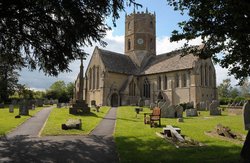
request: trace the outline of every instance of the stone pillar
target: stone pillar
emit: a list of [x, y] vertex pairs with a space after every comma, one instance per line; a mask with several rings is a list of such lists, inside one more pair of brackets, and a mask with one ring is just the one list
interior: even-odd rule
[[81, 57], [80, 74], [79, 72], [79, 99], [76, 100], [81, 100], [82, 102], [83, 98], [83, 91], [84, 87], [82, 86], [84, 86], [83, 71], [83, 58]]

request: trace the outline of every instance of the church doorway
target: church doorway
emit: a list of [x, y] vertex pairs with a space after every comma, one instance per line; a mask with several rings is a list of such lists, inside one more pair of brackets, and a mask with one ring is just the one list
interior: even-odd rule
[[164, 98], [161, 91], [160, 93], [159, 91], [158, 97], [157, 95], [157, 100], [159, 100], [159, 101], [164, 99]]
[[111, 97], [111, 106], [113, 107], [117, 107], [118, 105], [118, 94], [117, 93], [113, 93]]

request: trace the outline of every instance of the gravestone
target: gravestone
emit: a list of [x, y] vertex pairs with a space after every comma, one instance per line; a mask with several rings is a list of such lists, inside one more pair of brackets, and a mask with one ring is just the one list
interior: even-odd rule
[[36, 106], [39, 107], [43, 107], [43, 100], [36, 100]]
[[144, 101], [141, 97], [138, 101], [138, 105], [139, 107], [143, 107], [144, 105]]
[[62, 107], [62, 103], [57, 103], [57, 108], [61, 108]]
[[19, 115], [29, 115], [29, 110], [27, 106], [28, 105], [20, 105], [19, 108]]
[[163, 108], [161, 107], [166, 103], [163, 101], [159, 101], [161, 102], [157, 102], [159, 103], [157, 104], [159, 108]]
[[0, 103], [0, 108], [4, 108], [4, 104], [2, 103]]
[[14, 113], [14, 105], [9, 105], [9, 113]]
[[210, 115], [221, 115], [221, 111], [218, 107], [218, 103], [216, 102], [212, 102], [209, 107]]
[[176, 108], [175, 110], [176, 106], [172, 105], [168, 107], [166, 111], [166, 118], [175, 118], [176, 116]]
[[151, 103], [150, 106], [150, 108], [151, 110], [156, 107], [156, 104], [155, 103]]
[[183, 107], [179, 105], [177, 105], [175, 109], [176, 111], [176, 117], [178, 118], [182, 118], [183, 116]]
[[32, 110], [35, 110], [35, 104], [32, 104]]
[[198, 114], [197, 109], [187, 109], [185, 110], [186, 112], [186, 117], [193, 117], [198, 116]]
[[250, 101], [247, 101], [243, 106], [243, 112], [244, 124], [245, 130], [250, 130]]
[[145, 105], [145, 106], [149, 106], [150, 104], [150, 100], [146, 100], [144, 101]]
[[202, 101], [198, 104], [200, 105], [199, 108], [201, 110], [206, 110], [206, 103]]

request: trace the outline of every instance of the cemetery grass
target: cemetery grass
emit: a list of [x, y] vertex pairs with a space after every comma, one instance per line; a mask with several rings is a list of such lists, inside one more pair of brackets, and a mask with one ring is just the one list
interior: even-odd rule
[[[69, 109], [67, 108], [55, 108], [51, 111], [50, 115], [42, 132], [42, 136], [46, 136], [71, 135], [86, 135], [90, 133], [99, 123], [104, 117], [107, 113], [109, 111], [110, 107], [108, 107], [104, 106], [100, 108], [100, 112], [96, 112], [92, 107], [91, 109], [91, 113], [86, 115], [75, 115], [69, 114]], [[69, 119], [81, 119], [82, 123], [82, 129], [80, 130], [74, 129], [66, 130], [62, 130], [61, 125], [67, 123], [65, 122]]]
[[9, 109], [8, 107], [1, 109], [0, 110], [0, 136], [4, 135], [11, 131], [15, 128], [20, 125], [32, 116], [34, 115], [44, 107], [36, 107], [35, 110], [29, 110], [29, 116], [21, 116], [21, 118], [15, 118], [15, 116], [19, 114], [19, 109], [16, 105], [14, 108], [14, 113], [9, 113]]
[[[116, 145], [120, 158], [121, 162], [193, 162], [239, 162], [242, 145], [237, 144], [216, 138], [211, 137], [204, 134], [205, 131], [210, 131], [214, 129], [218, 123], [230, 127], [232, 131], [246, 135], [246, 131], [243, 130], [243, 123], [242, 116], [229, 116], [224, 111], [222, 116], [209, 116], [209, 111], [200, 111], [200, 117], [184, 117], [184, 123], [177, 122], [176, 118], [161, 118], [161, 127], [155, 128], [150, 128], [150, 125], [145, 125], [143, 121], [144, 112], [152, 112], [148, 108], [144, 108], [143, 112], [140, 113], [136, 119], [135, 114], [134, 107], [119, 107], [117, 113], [117, 119], [115, 133], [115, 139]], [[158, 132], [162, 132], [162, 128], [167, 125], [172, 125], [181, 129], [181, 134], [185, 135], [193, 139], [205, 144], [205, 146], [199, 147], [183, 147], [177, 148], [165, 140], [159, 137], [154, 133]]]

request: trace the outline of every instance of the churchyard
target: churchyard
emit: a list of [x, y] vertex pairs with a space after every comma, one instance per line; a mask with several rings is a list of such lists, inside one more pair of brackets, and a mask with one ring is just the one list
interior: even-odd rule
[[20, 116], [20, 118], [15, 118], [15, 116], [19, 115], [19, 107], [17, 105], [7, 106], [7, 105], [3, 107], [5, 108], [0, 108], [0, 136], [6, 134], [24, 122], [32, 116], [34, 115], [42, 109], [44, 107], [37, 107], [34, 109], [29, 110], [29, 115]]
[[[205, 134], [205, 132], [213, 130], [216, 126], [219, 123], [225, 126], [229, 126], [232, 131], [246, 135], [243, 124], [243, 119], [242, 115], [228, 115], [227, 110], [222, 111], [222, 116], [210, 116], [209, 111], [198, 111], [199, 115], [196, 117], [188, 117], [184, 114], [183, 118], [184, 122], [177, 122], [177, 118], [161, 118], [161, 127], [151, 128], [149, 124], [143, 124], [144, 112], [152, 112], [147, 108], [143, 108], [143, 112], [138, 113], [137, 118], [133, 107], [118, 107], [115, 135], [116, 146], [122, 162], [238, 162], [240, 158], [240, 152], [243, 145], [216, 137], [212, 137]], [[204, 146], [186, 147], [182, 147], [176, 148], [176, 146], [157, 136], [155, 132], [162, 132], [163, 127], [167, 125], [171, 125], [181, 129], [181, 133], [205, 145]]]
[[[228, 141], [228, 140], [206, 134], [206, 132], [213, 131], [218, 123], [229, 127], [233, 132], [245, 135], [248, 133], [244, 130], [242, 114], [236, 115], [228, 114], [227, 108], [220, 110], [220, 115], [211, 115], [211, 112], [207, 110], [193, 110], [193, 109], [184, 111], [180, 106], [170, 106], [170, 109], [177, 112], [175, 113], [162, 111], [165, 117], [161, 119], [161, 126], [152, 127], [148, 124], [144, 124], [144, 113], [150, 113], [153, 111], [148, 107], [140, 107], [139, 114], [136, 114], [135, 106], [123, 106], [117, 108], [117, 116], [114, 137], [116, 145], [116, 149], [119, 155], [121, 162], [238, 162], [240, 159], [240, 153], [243, 142]], [[80, 115], [75, 115], [69, 114], [69, 108], [66, 104], [55, 105], [55, 108], [51, 111], [41, 136], [80, 135], [88, 135], [100, 122], [108, 112], [111, 107], [101, 107], [98, 113], [96, 109], [92, 108], [90, 114]], [[17, 126], [42, 109], [42, 107], [35, 108], [35, 110], [29, 110], [29, 116], [21, 116], [21, 118], [15, 119], [15, 115], [19, 113], [16, 105], [14, 108], [14, 113], [9, 113], [9, 108], [0, 109], [0, 131], [1, 135], [5, 134]], [[177, 146], [163, 138], [158, 136], [157, 133], [159, 133], [168, 125], [180, 128], [182, 134], [202, 144], [202, 146]], [[62, 130], [61, 125], [69, 119], [81, 119], [82, 123], [82, 129]], [[159, 103], [163, 109], [164, 107], [165, 103]], [[182, 118], [184, 121], [177, 121], [178, 118]], [[169, 118], [170, 115], [175, 117]]]
[[[98, 113], [94, 108], [91, 108], [91, 113], [83, 115], [75, 115], [69, 114], [69, 109], [64, 107], [60, 108], [54, 108], [50, 114], [50, 115], [46, 123], [46, 125], [44, 129], [43, 128], [42, 136], [57, 135], [86, 135], [90, 133], [99, 123], [104, 117], [108, 111], [109, 111], [110, 107], [102, 107]], [[80, 130], [73, 129], [71, 130], [63, 130], [61, 129], [61, 125], [65, 123], [68, 119], [81, 119], [82, 123], [82, 129]]]

